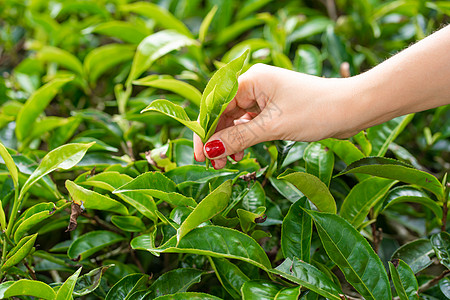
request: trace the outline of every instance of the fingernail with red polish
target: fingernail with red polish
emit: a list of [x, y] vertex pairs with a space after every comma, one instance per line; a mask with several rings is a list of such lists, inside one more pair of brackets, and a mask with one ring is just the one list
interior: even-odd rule
[[209, 158], [213, 158], [217, 157], [221, 155], [226, 152], [225, 151], [224, 144], [219, 140], [214, 140], [207, 143], [206, 142], [205, 148], [206, 154], [207, 154]]
[[216, 169], [215, 165], [215, 161], [213, 160], [211, 160], [211, 163], [214, 169]]
[[235, 161], [237, 161], [235, 157], [235, 154], [231, 154], [230, 157]]

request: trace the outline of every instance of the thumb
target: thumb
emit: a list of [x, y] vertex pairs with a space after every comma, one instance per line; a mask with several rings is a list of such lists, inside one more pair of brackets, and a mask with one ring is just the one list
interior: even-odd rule
[[204, 146], [204, 154], [210, 159], [216, 159], [225, 157], [239, 152], [260, 142], [269, 140], [270, 130], [265, 129], [259, 121], [259, 115], [257, 117], [245, 123], [228, 127], [217, 132], [212, 136]]

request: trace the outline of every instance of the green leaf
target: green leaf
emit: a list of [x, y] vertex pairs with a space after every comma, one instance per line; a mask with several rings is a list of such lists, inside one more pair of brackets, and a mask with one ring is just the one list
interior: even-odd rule
[[56, 296], [56, 300], [69, 300], [73, 299], [72, 295], [74, 290], [74, 288], [77, 282], [78, 277], [82, 269], [82, 267], [80, 267], [74, 274], [69, 277], [59, 289]]
[[408, 115], [399, 117], [391, 120], [382, 124], [367, 129], [367, 137], [372, 145], [372, 149], [371, 156], [384, 156], [388, 149], [389, 144], [393, 142], [399, 134], [403, 131], [406, 126], [413, 118], [415, 114], [410, 114]]
[[191, 292], [187, 292], [185, 293], [179, 293], [168, 295], [158, 297], [153, 300], [220, 300], [222, 299], [215, 296], [203, 293]]
[[372, 145], [368, 139], [365, 131], [362, 131], [352, 137], [358, 144], [360, 147], [362, 152], [367, 156], [372, 152]]
[[411, 202], [421, 204], [427, 207], [432, 210], [435, 215], [440, 219], [442, 219], [442, 209], [434, 200], [430, 199], [426, 193], [411, 186], [401, 186], [393, 189], [388, 193], [384, 199], [382, 207], [381, 212], [393, 205], [398, 204], [396, 203]]
[[24, 236], [26, 232], [39, 223], [46, 219], [50, 217], [53, 213], [52, 211], [42, 211], [35, 214], [34, 214], [27, 218], [22, 222], [20, 224], [14, 232], [14, 241], [17, 243]]
[[334, 165], [334, 154], [326, 147], [317, 142], [313, 142], [315, 143], [310, 143], [304, 152], [303, 158], [306, 164], [305, 168], [307, 173], [314, 175], [317, 177], [329, 187]]
[[11, 285], [15, 283], [15, 281], [6, 281], [0, 284], [0, 299], [4, 299], [4, 293]]
[[240, 223], [241, 228], [243, 232], [247, 233], [254, 228], [255, 224], [258, 223], [258, 220], [263, 223], [265, 221], [266, 217], [264, 214], [266, 207], [259, 207], [255, 212], [251, 212], [243, 209], [237, 209], [236, 212], [238, 216]]
[[56, 294], [51, 287], [43, 282], [24, 279], [16, 281], [10, 286], [8, 288], [4, 293], [4, 297], [7, 298], [17, 296], [32, 296], [38, 298], [46, 299], [51, 300], [55, 300]]
[[94, 49], [89, 52], [84, 60], [84, 66], [83, 64], [84, 71], [88, 79], [91, 84], [96, 82], [98, 78], [111, 68], [120, 64], [124, 62], [131, 61], [134, 55], [136, 46], [128, 45], [114, 43], [112, 44], [104, 45]]
[[79, 59], [68, 51], [56, 47], [48, 46], [43, 46], [37, 53], [37, 59], [48, 62], [54, 62], [70, 70], [79, 75], [83, 75], [83, 68], [81, 63]]
[[304, 44], [297, 47], [296, 55], [294, 61], [294, 69], [299, 72], [317, 76], [322, 76], [322, 58], [319, 50], [313, 45]]
[[276, 178], [281, 179], [287, 181], [291, 183], [297, 188], [313, 203], [314, 203], [318, 210], [326, 212], [336, 213], [336, 204], [334, 199], [327, 187], [320, 179], [313, 175], [307, 173], [299, 172], [294, 172], [292, 173], [288, 170]]
[[31, 251], [34, 245], [37, 235], [38, 234], [33, 234], [35, 235], [25, 237], [21, 239], [17, 245], [8, 253], [8, 257], [4, 264], [2, 265], [0, 270], [2, 271], [7, 269], [21, 262]]
[[131, 232], [141, 232], [145, 230], [146, 229], [145, 225], [142, 221], [141, 218], [134, 216], [119, 216], [115, 215], [111, 217], [111, 222], [116, 226], [122, 230], [124, 231]]
[[[83, 33], [96, 33], [105, 35], [117, 38], [125, 42], [133, 44], [138, 44], [149, 34], [149, 30], [143, 26], [136, 26], [139, 24], [133, 24], [129, 22], [114, 20], [112, 21], [105, 22], [83, 30]], [[109, 44], [114, 45], [120, 46], [120, 44]], [[106, 56], [109, 60], [111, 57]]]
[[160, 296], [179, 293], [185, 292], [193, 285], [201, 281], [201, 277], [204, 273], [204, 271], [196, 269], [190, 268], [180, 268], [167, 272], [163, 274], [157, 279], [154, 282], [150, 287], [147, 296], [150, 300]]
[[363, 223], [371, 208], [381, 201], [390, 188], [396, 183], [396, 181], [375, 177], [371, 177], [355, 185], [344, 200], [340, 210], [340, 216], [347, 220], [352, 225], [357, 228]]
[[209, 220], [213, 217], [218, 214], [226, 208], [228, 204], [229, 200], [231, 196], [232, 186], [232, 180], [227, 180], [204, 198], [195, 208], [189, 215], [181, 225], [177, 231], [177, 243], [187, 234], [192, 230], [202, 223]]
[[92, 271], [79, 277], [77, 281], [73, 292], [73, 296], [81, 297], [90, 293], [97, 289], [100, 284], [103, 275], [110, 267], [115, 266], [112, 264], [93, 269]]
[[163, 30], [148, 36], [139, 44], [135, 55], [133, 61], [130, 73], [126, 82], [127, 86], [131, 84], [132, 81], [136, 79], [144, 72], [149, 69], [153, 62], [172, 51], [186, 46], [195, 45], [196, 41], [185, 35], [172, 30]]
[[162, 113], [176, 120], [184, 125], [190, 129], [195, 133], [202, 139], [205, 137], [205, 131], [197, 121], [193, 121], [188, 117], [186, 112], [182, 107], [167, 100], [161, 99], [154, 101], [143, 110], [142, 109], [141, 113], [149, 111], [154, 111]]
[[157, 213], [158, 209], [154, 200], [151, 196], [138, 192], [140, 191], [134, 192], [124, 192], [118, 195], [120, 198], [130, 205], [135, 208], [144, 216], [154, 221], [158, 220]]
[[[13, 181], [14, 187], [17, 191], [19, 186], [18, 179], [18, 172], [17, 168], [13, 159], [8, 151], [2, 143], [0, 143], [0, 155], [4, 162], [6, 166]], [[3, 229], [7, 226], [2, 222], [1, 221], [2, 229]]]
[[27, 136], [29, 132], [30, 128], [33, 128], [33, 124], [37, 118], [44, 110], [50, 102], [55, 96], [61, 88], [63, 86], [68, 82], [72, 81], [75, 78], [70, 76], [69, 77], [64, 77], [56, 78], [51, 81], [37, 90], [30, 96], [26, 102], [22, 107], [19, 112], [16, 119], [16, 130], [15, 128], [16, 135], [19, 141], [24, 140]]
[[312, 18], [300, 26], [291, 33], [288, 37], [288, 41], [291, 43], [304, 39], [317, 34], [323, 33], [328, 26], [333, 23], [329, 18], [321, 17], [315, 17], [317, 18]]
[[277, 170], [279, 171], [283, 165], [283, 163], [285, 160], [289, 153], [292, 148], [296, 143], [295, 141], [275, 141], [275, 145], [277, 149], [278, 152], [277, 157]]
[[354, 144], [347, 140], [341, 140], [331, 138], [323, 140], [319, 142], [324, 145], [330, 149], [349, 166], [352, 163], [365, 157], [365, 156]]
[[413, 272], [409, 266], [405, 262], [401, 260], [394, 260], [393, 262], [389, 262], [389, 268], [393, 283], [398, 295], [401, 300], [414, 300], [419, 299], [418, 292], [418, 283]]
[[280, 194], [291, 202], [294, 203], [304, 196], [302, 192], [291, 183], [290, 182], [274, 178], [275, 177], [269, 177], [269, 180], [272, 185]]
[[42, 137], [45, 133], [50, 132], [69, 123], [71, 120], [67, 118], [53, 117], [45, 117], [39, 120], [38, 120], [34, 123], [34, 127], [32, 128], [23, 142], [22, 147], [24, 147], [24, 145], [28, 145], [33, 139], [38, 138], [42, 138]]
[[436, 195], [439, 199], [443, 199], [444, 195], [444, 191], [442, 186], [436, 177], [423, 171], [417, 170], [408, 165], [393, 159], [378, 157], [366, 157], [351, 164], [336, 176], [339, 176], [348, 173], [361, 173], [391, 179], [397, 180], [423, 187]]
[[282, 285], [278, 283], [273, 282], [264, 280], [251, 280], [243, 284], [242, 289], [242, 300], [295, 300], [299, 298], [301, 286], [287, 288]]
[[[439, 287], [441, 291], [446, 297], [450, 299], [450, 279], [449, 277], [445, 277], [439, 281]], [[449, 6], [449, 10], [450, 12], [450, 8]]]
[[202, 45], [205, 41], [206, 36], [211, 23], [216, 13], [218, 8], [215, 4], [205, 17], [202, 22], [199, 29], [199, 36], [198, 38], [201, 44], [202, 42]]
[[75, 180], [75, 183], [82, 185], [87, 185], [100, 188], [111, 192], [123, 185], [133, 180], [133, 178], [128, 175], [124, 174], [114, 171], [106, 171], [101, 173], [91, 176], [83, 181]]
[[225, 28], [217, 34], [217, 36], [214, 40], [215, 44], [219, 46], [223, 45], [238, 38], [242, 34], [248, 30], [260, 25], [264, 24], [264, 15], [262, 14], [254, 17], [243, 20], [236, 22]]
[[120, 6], [120, 10], [126, 12], [133, 12], [140, 15], [144, 16], [155, 21], [157, 24], [166, 29], [171, 29], [175, 30], [184, 35], [191, 38], [192, 34], [187, 27], [167, 10], [160, 6], [156, 4], [147, 2], [136, 2], [134, 3], [128, 4]]
[[181, 239], [177, 246], [176, 235], [159, 248], [154, 248], [148, 235], [142, 235], [132, 240], [131, 245], [133, 249], [138, 249], [158, 253], [190, 253], [215, 257], [224, 258], [236, 259], [244, 261], [266, 270], [271, 269], [271, 264], [266, 254], [259, 244], [253, 239], [247, 235], [235, 230], [227, 228], [214, 226], [205, 226], [194, 229]]
[[236, 16], [237, 19], [242, 19], [256, 12], [263, 7], [272, 1], [273, 0], [254, 0], [250, 1], [246, 1], [239, 9]]
[[68, 249], [67, 254], [70, 259], [76, 259], [78, 262], [101, 250], [109, 246], [117, 243], [121, 241], [125, 240], [125, 238], [115, 233], [108, 231], [91, 231], [81, 236], [74, 241]]
[[[235, 59], [218, 70], [211, 78], [203, 92], [201, 101], [199, 118], [201, 126], [205, 131], [204, 141], [208, 140], [212, 135], [217, 127], [218, 119], [225, 109], [229, 102], [233, 99], [237, 92], [238, 88], [238, 78], [242, 71], [246, 59], [247, 59], [249, 51], [247, 49], [241, 56]], [[208, 96], [213, 92], [212, 104], [208, 105], [207, 100]]]
[[391, 293], [390, 286], [386, 271], [381, 261], [367, 241], [357, 230], [346, 221], [340, 217], [332, 214], [309, 211], [308, 212], [312, 217], [317, 229], [324, 248], [331, 259], [340, 268], [348, 282], [366, 299], [391, 299]]
[[403, 245], [394, 252], [390, 260], [399, 259], [405, 261], [405, 263], [409, 265], [415, 274], [423, 270], [432, 264], [432, 260], [430, 259], [430, 255], [434, 254], [430, 240], [426, 239], [418, 239]]
[[149, 276], [145, 274], [131, 274], [126, 276], [120, 280], [111, 288], [106, 296], [105, 300], [114, 300], [118, 299], [127, 300], [131, 298], [134, 292], [145, 290], [147, 289], [146, 285], [149, 280]]
[[84, 188], [80, 186], [69, 180], [67, 180], [65, 185], [70, 195], [74, 202], [81, 206], [81, 205], [88, 209], [93, 209], [113, 212], [124, 215], [128, 215], [128, 210], [124, 205], [117, 201], [109, 197], [102, 195], [98, 193]]
[[169, 203], [175, 206], [190, 206], [194, 207], [198, 205], [193, 198], [185, 196], [176, 192], [176, 184], [172, 180], [168, 178], [160, 172], [147, 172], [140, 175], [134, 179], [130, 182], [120, 187], [112, 193], [119, 194], [129, 192], [142, 193], [160, 199]]
[[241, 271], [237, 266], [226, 259], [222, 258], [212, 257], [208, 257], [211, 265], [215, 272], [218, 279], [222, 285], [227, 291], [234, 299], [241, 297], [241, 288], [244, 283], [250, 280], [248, 276]]
[[449, 269], [450, 269], [450, 234], [447, 232], [442, 232], [432, 235], [432, 236], [430, 240], [437, 257], [442, 265], [443, 265]]
[[188, 165], [179, 167], [173, 169], [165, 173], [166, 176], [174, 181], [179, 189], [196, 184], [205, 183], [215, 178], [228, 176], [233, 174], [237, 175], [237, 170], [233, 170], [227, 169], [216, 170], [212, 168], [206, 169], [206, 166], [194, 165]]
[[44, 176], [53, 171], [59, 168], [60, 169], [68, 170], [77, 164], [83, 157], [87, 151], [94, 143], [84, 144], [80, 144], [74, 143], [72, 144], [67, 144], [59, 147], [47, 153], [41, 161], [39, 165], [33, 172], [28, 179], [24, 184], [20, 192], [19, 199], [23, 197], [29, 188], [40, 179]]
[[310, 262], [310, 254], [312, 230], [312, 218], [301, 208], [310, 209], [310, 206], [306, 197], [304, 197], [292, 204], [282, 223], [281, 236], [281, 248], [284, 257], [292, 259], [296, 257], [306, 262]]
[[154, 87], [154, 88], [167, 90], [175, 93], [187, 99], [199, 107], [202, 95], [198, 89], [191, 85], [183, 81], [175, 79], [169, 76], [150, 75], [141, 79], [133, 81], [133, 84], [137, 85]]
[[283, 277], [315, 292], [329, 299], [341, 300], [339, 294], [343, 294], [340, 290], [331, 279], [330, 279], [323, 273], [315, 267], [294, 257], [293, 259], [288, 258], [276, 268], [271, 270], [272, 273], [279, 275]]
[[0, 229], [1, 231], [5, 231], [7, 226], [5, 214], [3, 208], [2, 202], [0, 199]]

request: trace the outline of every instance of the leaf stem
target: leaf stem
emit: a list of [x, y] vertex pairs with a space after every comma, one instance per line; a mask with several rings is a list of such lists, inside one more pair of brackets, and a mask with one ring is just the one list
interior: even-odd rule
[[6, 236], [9, 237], [11, 233], [12, 229], [14, 225], [15, 219], [17, 215], [17, 213], [20, 208], [20, 203], [23, 197], [22, 198], [23, 193], [19, 199], [19, 195], [17, 187], [15, 190], [15, 194], [14, 199], [13, 206], [10, 217], [8, 223], [6, 232]]

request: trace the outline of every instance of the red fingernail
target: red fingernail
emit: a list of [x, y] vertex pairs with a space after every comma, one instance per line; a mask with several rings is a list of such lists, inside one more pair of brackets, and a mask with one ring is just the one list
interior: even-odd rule
[[196, 157], [195, 152], [194, 153], [194, 157], [195, 161], [199, 162], [198, 161]]
[[213, 160], [211, 160], [211, 163], [214, 169], [216, 169], [215, 165], [215, 161]]
[[207, 154], [209, 158], [214, 158], [219, 156], [226, 152], [223, 144], [220, 140], [214, 140], [207, 143], [206, 142], [205, 148], [206, 154]]
[[231, 154], [230, 157], [235, 161], [237, 161], [235, 157], [235, 154]]

